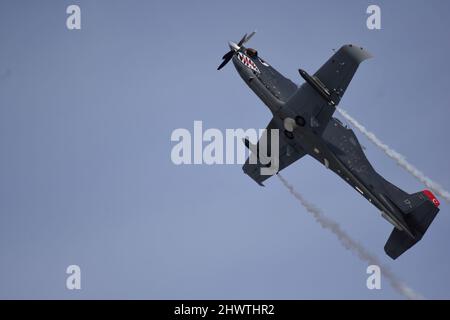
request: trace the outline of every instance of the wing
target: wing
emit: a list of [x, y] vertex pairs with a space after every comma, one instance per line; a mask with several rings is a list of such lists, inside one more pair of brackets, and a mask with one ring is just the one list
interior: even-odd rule
[[[290, 145], [283, 134], [279, 134], [279, 165], [277, 173], [304, 156], [307, 153], [298, 145]], [[263, 182], [273, 175], [266, 175], [262, 174], [261, 169], [269, 167], [259, 162], [259, 161], [255, 164], [250, 164], [250, 157], [249, 157], [243, 167], [243, 171], [248, 175], [261, 186], [265, 186], [261, 183]], [[270, 132], [275, 129], [279, 129], [274, 119], [273, 118], [266, 128], [267, 136], [270, 137]], [[269, 137], [267, 147], [270, 155], [272, 150], [271, 139]], [[256, 146], [259, 150], [260, 140]]]
[[[360, 63], [372, 56], [367, 51], [360, 47], [353, 45], [344, 45], [312, 76], [317, 80], [330, 92], [336, 105], [339, 103], [354, 75]], [[326, 100], [308, 83], [303, 83], [287, 103], [286, 106], [295, 112], [306, 116], [307, 121], [311, 121], [311, 127], [317, 127], [316, 131], [321, 134], [335, 111], [334, 106], [330, 106]]]
[[344, 45], [313, 75], [322, 82], [329, 91], [336, 94], [335, 102], [338, 104], [352, 79], [360, 63], [365, 60], [370, 58], [372, 56], [367, 51], [360, 47], [351, 44], [349, 45]]

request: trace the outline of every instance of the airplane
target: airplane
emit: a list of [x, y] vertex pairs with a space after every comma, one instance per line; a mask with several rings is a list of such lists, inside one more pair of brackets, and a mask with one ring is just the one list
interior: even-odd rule
[[[266, 129], [267, 136], [273, 130], [279, 130], [279, 161], [277, 173], [308, 154], [334, 172], [378, 209], [382, 215], [394, 228], [384, 247], [385, 253], [394, 260], [420, 241], [439, 211], [440, 201], [428, 190], [409, 194], [394, 185], [377, 173], [368, 160], [355, 134], [333, 115], [355, 73], [362, 62], [372, 57], [370, 53], [360, 46], [350, 44], [342, 46], [313, 76], [301, 68], [298, 73], [306, 81], [299, 86], [285, 77], [260, 56], [257, 50], [243, 46], [256, 34], [253, 32], [245, 36], [237, 43], [229, 42], [230, 51], [223, 56], [223, 61], [217, 69], [221, 69], [231, 60], [242, 79], [270, 110], [273, 116]], [[249, 157], [243, 167], [244, 172], [260, 185], [271, 176], [261, 174], [261, 169], [266, 165], [259, 160], [251, 162]], [[245, 137], [244, 144], [253, 152], [262, 148], [261, 138], [255, 146]], [[267, 138], [264, 144], [270, 155], [271, 143]]]

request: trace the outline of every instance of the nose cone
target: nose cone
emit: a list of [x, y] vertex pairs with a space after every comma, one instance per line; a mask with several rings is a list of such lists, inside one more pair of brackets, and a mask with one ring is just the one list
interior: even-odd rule
[[237, 44], [231, 41], [228, 42], [230, 43], [228, 43], [231, 50], [238, 51], [240, 48]]

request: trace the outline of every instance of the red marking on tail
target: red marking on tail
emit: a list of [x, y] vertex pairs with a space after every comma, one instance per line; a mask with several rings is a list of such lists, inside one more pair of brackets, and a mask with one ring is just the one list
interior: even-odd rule
[[429, 198], [432, 203], [437, 207], [441, 206], [439, 201], [434, 195], [431, 191], [427, 190], [424, 190], [423, 193], [427, 198]]

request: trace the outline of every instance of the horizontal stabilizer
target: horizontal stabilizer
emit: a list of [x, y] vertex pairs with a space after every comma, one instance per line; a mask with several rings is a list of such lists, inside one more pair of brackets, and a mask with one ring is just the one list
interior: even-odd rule
[[387, 255], [393, 259], [396, 259], [420, 240], [419, 238], [411, 238], [406, 232], [398, 230], [399, 229], [395, 228], [394, 229], [385, 245], [384, 249]]

